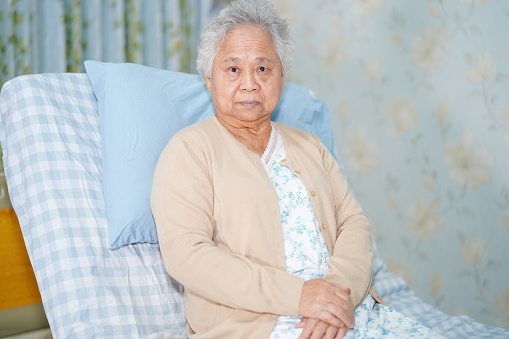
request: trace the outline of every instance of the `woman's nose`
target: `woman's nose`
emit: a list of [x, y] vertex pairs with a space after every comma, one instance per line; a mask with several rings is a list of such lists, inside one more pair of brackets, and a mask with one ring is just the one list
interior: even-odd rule
[[259, 87], [255, 74], [252, 72], [244, 72], [244, 73], [241, 80], [241, 90], [246, 91], [255, 91], [259, 89]]

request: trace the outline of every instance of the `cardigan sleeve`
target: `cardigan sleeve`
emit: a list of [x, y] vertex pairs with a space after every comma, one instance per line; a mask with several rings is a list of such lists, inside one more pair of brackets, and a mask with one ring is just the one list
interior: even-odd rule
[[373, 244], [368, 220], [364, 215], [362, 210], [350, 192], [346, 181], [341, 172], [339, 165], [323, 144], [317, 139], [318, 148], [321, 152], [324, 166], [329, 182], [332, 193], [335, 210], [336, 226], [336, 237], [333, 252], [329, 260], [330, 270], [324, 278], [351, 289], [351, 300], [356, 308], [368, 294], [371, 285], [373, 262]]
[[297, 316], [304, 280], [279, 269], [254, 263], [246, 257], [236, 254], [228, 253], [216, 246], [213, 240], [215, 229], [213, 198], [214, 191], [207, 163], [208, 159], [204, 151], [192, 142], [182, 137], [174, 137], [163, 151], [155, 169], [151, 199], [151, 206], [157, 228], [159, 243], [165, 267], [168, 273], [185, 287], [187, 293], [196, 294], [211, 301], [230, 307], [260, 313]]

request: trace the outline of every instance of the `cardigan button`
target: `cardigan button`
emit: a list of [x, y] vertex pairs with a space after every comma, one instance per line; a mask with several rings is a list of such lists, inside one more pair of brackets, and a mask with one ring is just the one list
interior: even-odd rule
[[326, 229], [326, 225], [322, 223], [321, 226], [324, 231]]
[[299, 170], [295, 170], [296, 175], [297, 174], [301, 174], [301, 171]]
[[311, 191], [310, 193], [312, 197], [315, 197], [316, 196], [316, 192], [315, 191]]

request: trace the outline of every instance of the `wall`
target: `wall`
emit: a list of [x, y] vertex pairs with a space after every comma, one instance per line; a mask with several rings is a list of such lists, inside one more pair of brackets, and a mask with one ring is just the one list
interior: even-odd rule
[[430, 0], [426, 1], [382, 0], [321, 0], [317, 1], [273, 0], [292, 24], [297, 45], [295, 65], [290, 80], [313, 89], [318, 97], [326, 101], [332, 113], [337, 150], [352, 189], [370, 220], [378, 249], [392, 271], [406, 280], [421, 298], [450, 314], [467, 314], [484, 323], [509, 328], [509, 220], [509, 2], [492, 0]]

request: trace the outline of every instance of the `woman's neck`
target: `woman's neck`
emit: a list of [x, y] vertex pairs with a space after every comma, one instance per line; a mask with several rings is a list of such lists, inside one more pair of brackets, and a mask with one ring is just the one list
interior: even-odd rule
[[222, 119], [216, 115], [218, 120], [228, 132], [234, 136], [239, 141], [247, 147], [247, 148], [261, 157], [265, 150], [269, 141], [272, 129], [270, 121], [270, 117], [261, 121], [249, 122], [243, 122], [231, 121]]

